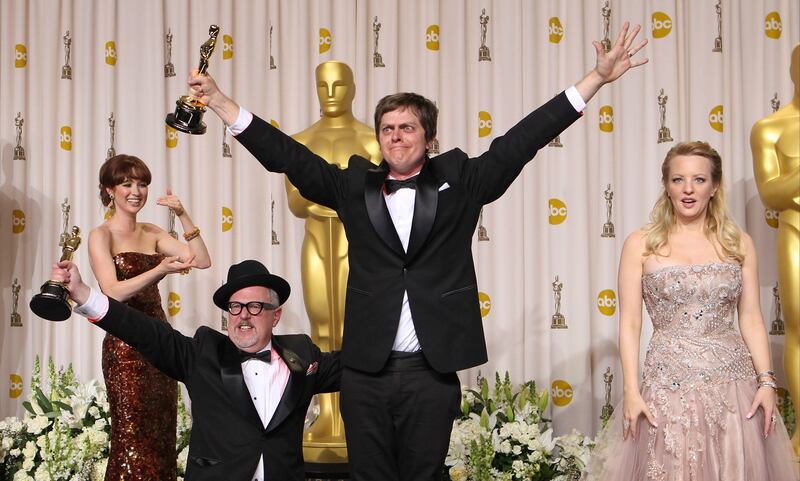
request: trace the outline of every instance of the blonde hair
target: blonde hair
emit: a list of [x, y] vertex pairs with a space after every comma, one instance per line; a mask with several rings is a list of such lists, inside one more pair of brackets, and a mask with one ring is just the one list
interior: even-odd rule
[[705, 217], [705, 234], [710, 240], [716, 239], [722, 249], [723, 257], [741, 264], [745, 258], [741, 248], [741, 230], [727, 212], [722, 174], [722, 162], [719, 153], [704, 141], [680, 142], [668, 151], [661, 167], [663, 191], [657, 200], [650, 214], [650, 223], [645, 226], [645, 249], [644, 256], [658, 255], [669, 244], [669, 235], [677, 224], [673, 205], [667, 193], [666, 186], [669, 179], [669, 169], [671, 160], [678, 156], [700, 156], [711, 160], [711, 177], [718, 190], [710, 198]]

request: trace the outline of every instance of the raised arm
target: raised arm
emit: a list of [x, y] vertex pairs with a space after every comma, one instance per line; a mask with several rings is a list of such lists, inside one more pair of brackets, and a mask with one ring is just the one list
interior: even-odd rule
[[166, 195], [157, 199], [157, 204], [170, 208], [180, 220], [185, 239], [188, 243], [183, 243], [175, 239], [162, 229], [154, 226], [158, 230], [157, 245], [157, 251], [168, 256], [178, 256], [181, 260], [185, 261], [193, 257], [198, 269], [205, 269], [211, 266], [211, 259], [199, 229], [195, 225], [180, 200], [171, 190], [167, 189]]
[[629, 22], [626, 21], [610, 51], [605, 53], [601, 43], [597, 41], [592, 41], [597, 57], [595, 67], [585, 77], [574, 85], [585, 102], [589, 101], [603, 85], [614, 81], [630, 69], [647, 63], [649, 58], [633, 59], [633, 56], [647, 44], [648, 40], [644, 39], [634, 46], [635, 39], [641, 29], [640, 25], [635, 26], [629, 34]]
[[638, 231], [631, 234], [625, 241], [621, 255], [618, 279], [618, 286], [620, 305], [619, 330], [619, 344], [623, 375], [624, 400], [623, 405], [623, 438], [631, 434], [635, 440], [640, 416], [644, 415], [653, 426], [657, 424], [641, 395], [639, 383], [639, 358], [642, 318], [642, 287], [644, 240], [644, 232]]
[[130, 279], [118, 280], [111, 250], [111, 233], [102, 226], [92, 230], [89, 235], [88, 245], [90, 260], [90, 264], [102, 292], [108, 296], [122, 302], [128, 299], [144, 288], [159, 281], [168, 274], [182, 271], [195, 266], [194, 259], [189, 259], [185, 262], [181, 262], [178, 256], [169, 256], [164, 258], [159, 265]]
[[[738, 313], [740, 332], [751, 355], [752, 360], [757, 373], [772, 371], [767, 333], [761, 311], [756, 253], [752, 238], [742, 231], [741, 243], [745, 256], [742, 268], [742, 293], [738, 306]], [[763, 429], [764, 436], [768, 435], [771, 425], [771, 417], [776, 408], [776, 390], [768, 386], [760, 386], [757, 391], [747, 416], [748, 419], [752, 417], [760, 406], [765, 413]]]

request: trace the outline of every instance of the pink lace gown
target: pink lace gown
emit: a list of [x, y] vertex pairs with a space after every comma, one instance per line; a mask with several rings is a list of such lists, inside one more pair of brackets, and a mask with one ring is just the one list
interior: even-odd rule
[[648, 348], [643, 371], [642, 396], [657, 421], [658, 428], [652, 427], [645, 418], [640, 418], [635, 439], [622, 440], [622, 403], [617, 407], [605, 430], [600, 435], [583, 479], [595, 481], [794, 481], [798, 479], [798, 467], [783, 420], [778, 413], [774, 429], [765, 440], [762, 434], [764, 415], [760, 409], [752, 419], [745, 419], [756, 391], [756, 373], [748, 350], [735, 326], [734, 314], [742, 291], [742, 273], [739, 264], [712, 263], [700, 265], [668, 267], [646, 275], [642, 279], [643, 299], [654, 326], [654, 332]]

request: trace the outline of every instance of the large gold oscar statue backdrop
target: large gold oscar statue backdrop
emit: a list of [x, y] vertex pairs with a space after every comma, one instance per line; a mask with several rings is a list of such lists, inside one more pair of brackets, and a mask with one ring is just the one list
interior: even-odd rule
[[[777, 240], [778, 281], [785, 326], [784, 368], [789, 393], [796, 409], [800, 408], [800, 43], [793, 49], [790, 66], [790, 73], [795, 89], [791, 103], [755, 123], [751, 133], [751, 148], [753, 154], [755, 177], [760, 195], [766, 207], [780, 212]], [[800, 427], [793, 434], [792, 443], [796, 454], [800, 457]]]
[[[347, 252], [348, 245], [343, 227], [335, 211], [307, 200], [299, 192], [287, 179], [286, 186], [289, 207], [294, 215], [305, 220], [305, 234], [301, 252], [301, 273], [305, 305], [311, 326], [311, 337], [322, 350], [339, 350], [342, 344], [345, 295], [349, 269]], [[355, 91], [353, 72], [345, 63], [331, 61], [320, 64], [316, 69], [316, 88], [322, 114], [321, 119], [305, 130], [292, 137], [330, 163], [345, 168], [351, 155], [357, 154], [377, 164], [381, 161], [380, 148], [372, 128], [354, 118], [352, 108]], [[348, 461], [342, 420], [339, 407], [339, 393], [318, 395], [320, 411], [316, 421], [304, 434], [304, 457], [307, 462], [332, 463]]]

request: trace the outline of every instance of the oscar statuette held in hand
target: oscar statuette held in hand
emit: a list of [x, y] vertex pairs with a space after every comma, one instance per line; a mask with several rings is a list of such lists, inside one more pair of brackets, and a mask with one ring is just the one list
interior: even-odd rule
[[[190, 95], [184, 95], [177, 100], [175, 112], [167, 115], [165, 122], [170, 126], [184, 133], [200, 135], [206, 133], [206, 124], [201, 120], [206, 110], [205, 105], [198, 99]], [[214, 51], [220, 29], [216, 24], [209, 27], [209, 38], [200, 48], [200, 53], [199, 74], [204, 75], [208, 68], [210, 57]]]
[[[71, 307], [69, 303], [69, 291], [63, 283], [51, 280], [49, 280], [42, 285], [39, 293], [32, 298], [29, 305], [32, 311], [38, 316], [51, 321], [63, 321], [69, 318], [71, 314]], [[71, 261], [74, 256], [74, 254], [81, 242], [80, 229], [76, 226], [72, 226], [72, 232], [64, 241], [62, 247], [62, 255], [59, 261]]]

